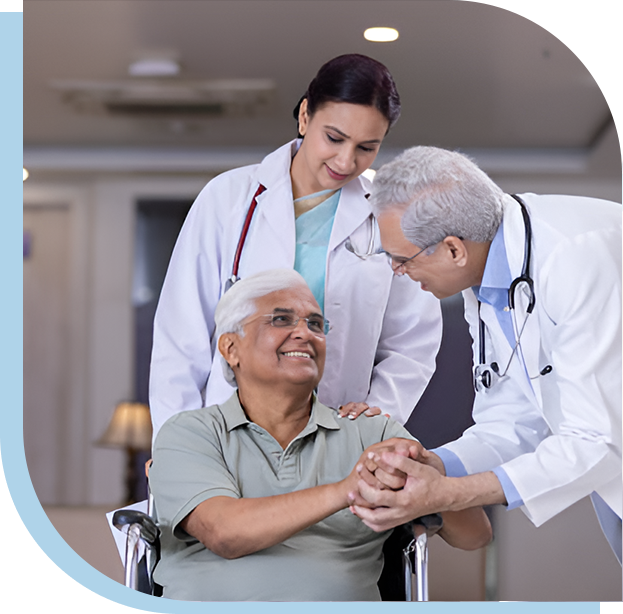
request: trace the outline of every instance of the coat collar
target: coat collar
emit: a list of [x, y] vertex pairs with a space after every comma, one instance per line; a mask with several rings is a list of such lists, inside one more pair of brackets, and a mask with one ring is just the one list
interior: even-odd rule
[[[258, 197], [258, 210], [280, 236], [295, 236], [295, 225], [290, 170], [292, 159], [301, 144], [301, 139], [295, 139], [266, 156], [255, 171], [255, 180], [266, 187], [266, 191]], [[353, 233], [372, 213], [367, 197], [370, 191], [371, 183], [360, 176], [346, 184], [342, 189], [328, 248], [331, 251]]]

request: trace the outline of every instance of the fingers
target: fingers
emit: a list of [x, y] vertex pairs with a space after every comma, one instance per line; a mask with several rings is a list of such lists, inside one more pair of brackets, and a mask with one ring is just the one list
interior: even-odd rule
[[347, 417], [349, 419], [353, 420], [362, 414], [369, 417], [381, 414], [380, 408], [375, 406], [371, 407], [366, 402], [350, 402], [344, 405], [343, 405], [338, 408], [338, 416], [341, 418]]
[[401, 516], [396, 513], [396, 510], [381, 507], [372, 509], [368, 507], [354, 504], [349, 508], [353, 514], [357, 515], [368, 527], [377, 532], [382, 532], [393, 528], [408, 521], [409, 518], [403, 520]]
[[397, 490], [403, 488], [406, 482], [406, 474], [398, 471], [396, 475], [391, 474], [386, 472], [381, 468], [377, 468], [373, 476], [382, 484], [382, 487], [389, 488], [393, 490]]
[[375, 452], [369, 461], [385, 472], [391, 475], [415, 476], [420, 474], [422, 463], [415, 461], [408, 457], [391, 451], [383, 451], [380, 454]]

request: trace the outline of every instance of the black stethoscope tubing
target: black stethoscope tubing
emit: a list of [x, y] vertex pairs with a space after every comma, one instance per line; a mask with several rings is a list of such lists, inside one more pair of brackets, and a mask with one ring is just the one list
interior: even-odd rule
[[[524, 257], [521, 274], [511, 282], [508, 292], [508, 303], [510, 311], [515, 309], [515, 294], [519, 284], [523, 283], [527, 284], [529, 297], [526, 312], [526, 319], [533, 312], [536, 302], [533, 279], [530, 275], [532, 240], [532, 231], [530, 219], [525, 203], [519, 196], [511, 194], [511, 197], [519, 203], [524, 223], [525, 235]], [[490, 388], [493, 383], [493, 375], [485, 366], [486, 355], [485, 346], [485, 325], [480, 315], [481, 302], [478, 300], [479, 340], [479, 364], [474, 377], [476, 390], [479, 382], [485, 388]], [[511, 361], [518, 349], [525, 322], [517, 336], [516, 343], [507, 366], [502, 376], [506, 374]], [[552, 371], [552, 365], [548, 365], [540, 371], [538, 375], [546, 375]], [[495, 374], [499, 374], [499, 366], [496, 362], [492, 362], [490, 368]]]

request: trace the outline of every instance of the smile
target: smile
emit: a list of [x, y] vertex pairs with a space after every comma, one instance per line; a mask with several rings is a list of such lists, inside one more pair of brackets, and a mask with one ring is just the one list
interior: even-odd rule
[[348, 178], [349, 176], [348, 174], [342, 175], [334, 171], [327, 165], [325, 165], [327, 170], [327, 172], [331, 178], [338, 181], [342, 181]]
[[293, 352], [286, 352], [282, 355], [292, 357], [296, 357], [311, 358], [311, 355], [307, 353], [295, 351], [291, 351]]

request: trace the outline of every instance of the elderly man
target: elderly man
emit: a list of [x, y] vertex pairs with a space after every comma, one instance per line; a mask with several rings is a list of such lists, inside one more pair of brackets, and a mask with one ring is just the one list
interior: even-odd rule
[[620, 562], [621, 556], [621, 206], [612, 202], [571, 196], [507, 195], [464, 155], [436, 148], [416, 146], [379, 170], [375, 178], [372, 202], [380, 227], [382, 244], [397, 275], [406, 274], [440, 299], [462, 291], [474, 349], [475, 399], [473, 409], [474, 425], [457, 440], [432, 452], [423, 450], [413, 460], [387, 453], [376, 459], [384, 470], [399, 469], [409, 475], [402, 491], [378, 490], [362, 481], [360, 495], [351, 497], [354, 511], [370, 526], [380, 531], [421, 514], [487, 504], [506, 504], [510, 508], [520, 506], [537, 527], [584, 496], [591, 495], [600, 523]]
[[[379, 600], [377, 582], [382, 566], [382, 545], [387, 535], [372, 531], [348, 510], [348, 494], [357, 488], [358, 470], [369, 453], [382, 449], [408, 448], [416, 443], [403, 427], [384, 416], [362, 417], [354, 421], [337, 419], [339, 414], [318, 402], [313, 393], [323, 373], [328, 325], [308, 287], [299, 273], [287, 269], [262, 272], [238, 282], [222, 298], [216, 311], [216, 331], [226, 377], [239, 390], [224, 404], [177, 414], [167, 421], [156, 437], [150, 479], [162, 536], [162, 558], [153, 575], [168, 598], [198, 601], [222, 601]], [[468, 549], [480, 547], [490, 540], [490, 525], [481, 507], [445, 516], [441, 536], [453, 545]], [[403, 485], [404, 479], [386, 479], [394, 489]], [[392, 437], [404, 438], [373, 446]]]

